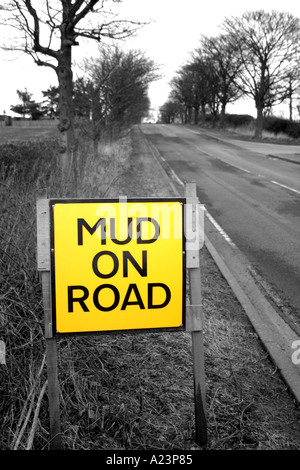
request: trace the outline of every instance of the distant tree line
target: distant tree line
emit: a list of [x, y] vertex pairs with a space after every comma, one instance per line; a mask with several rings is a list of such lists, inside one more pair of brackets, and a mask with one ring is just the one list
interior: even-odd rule
[[32, 94], [26, 88], [23, 90], [17, 90], [17, 94], [19, 98], [19, 104], [11, 105], [10, 109], [15, 113], [20, 115], [20, 117], [24, 119], [29, 118], [33, 120], [38, 120], [46, 117], [50, 119], [56, 118], [58, 114], [57, 110], [59, 98], [58, 91], [58, 87], [54, 86], [50, 86], [48, 90], [42, 91], [44, 98], [43, 102], [38, 102], [32, 99]]
[[240, 17], [225, 18], [222, 27], [224, 33], [216, 37], [210, 37], [202, 36], [199, 47], [193, 52], [189, 61], [180, 68], [171, 82], [171, 92], [168, 100], [160, 109], [161, 120], [166, 123], [170, 123], [179, 118], [183, 123], [198, 123], [200, 117], [208, 113], [222, 124], [225, 118], [226, 106], [242, 97], [249, 97], [254, 101], [257, 113], [255, 127], [255, 137], [262, 137], [263, 119], [265, 115], [270, 115], [274, 106], [288, 100], [291, 121], [294, 100], [299, 96], [300, 86], [299, 56], [300, 50], [300, 20], [289, 13], [276, 11], [268, 12], [259, 10], [245, 13]]
[[124, 51], [116, 47], [104, 48], [100, 50], [100, 56], [84, 60], [84, 75], [74, 83], [74, 103], [75, 115], [91, 119], [92, 125], [92, 138], [96, 149], [102, 132], [119, 133], [122, 128], [140, 122], [143, 117], [147, 116], [150, 108], [150, 101], [148, 95], [149, 84], [158, 78], [158, 68], [155, 62], [146, 57], [142, 51], [134, 50]]
[[[75, 119], [79, 118], [91, 121], [92, 125], [91, 133], [96, 147], [102, 132], [118, 133], [123, 127], [140, 122], [143, 117], [147, 116], [150, 106], [150, 101], [148, 97], [148, 88], [150, 83], [158, 78], [157, 68], [156, 64], [145, 56], [143, 52], [134, 50], [126, 52], [114, 47], [106, 47], [99, 51], [99, 56], [85, 60], [83, 64], [83, 72], [82, 76], [73, 81], [73, 103]], [[51, 86], [42, 92], [44, 100], [40, 103], [33, 100], [32, 95], [27, 89], [17, 91], [20, 102], [11, 106], [11, 110], [21, 116], [37, 120], [45, 117], [51, 119], [59, 116], [59, 86]]]

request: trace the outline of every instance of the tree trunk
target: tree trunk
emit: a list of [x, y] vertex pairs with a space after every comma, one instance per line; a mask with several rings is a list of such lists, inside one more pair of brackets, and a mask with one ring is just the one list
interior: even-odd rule
[[191, 124], [192, 118], [192, 107], [189, 105], [187, 109], [187, 120], [188, 122], [186, 123]]
[[290, 80], [289, 87], [289, 120], [292, 121], [293, 119], [293, 94], [291, 82]]
[[289, 120], [292, 121], [293, 119], [293, 92], [292, 81], [292, 77], [293, 76], [289, 75], [288, 80], [287, 96], [289, 103]]
[[255, 96], [255, 104], [257, 112], [257, 115], [255, 127], [255, 138], [262, 139], [263, 119], [263, 113], [264, 109], [269, 103], [269, 80], [266, 74], [266, 68], [267, 66], [265, 61], [261, 65], [261, 73], [260, 80], [258, 84], [258, 89]]
[[222, 102], [221, 106], [220, 121], [220, 127], [223, 128], [225, 123], [225, 116], [226, 106], [226, 102]]
[[194, 106], [194, 124], [197, 125], [199, 121], [199, 106]]
[[184, 113], [184, 124], [187, 124], [188, 122], [188, 110], [187, 106], [185, 106]]
[[94, 157], [98, 157], [98, 153], [100, 138], [100, 131], [102, 119], [102, 111], [100, 103], [100, 97], [99, 99], [100, 90], [99, 86], [94, 87], [93, 85], [91, 93], [92, 99], [92, 135], [93, 145]]
[[257, 111], [257, 115], [255, 127], [255, 137], [261, 139], [262, 137], [263, 119], [263, 108], [261, 105], [257, 105], [256, 107]]
[[[181, 124], [184, 124], [184, 113], [182, 109], [180, 109], [179, 113], [181, 121]], [[300, 115], [300, 112], [299, 113]]]
[[59, 123], [58, 128], [61, 134], [61, 168], [63, 179], [67, 182], [71, 180], [74, 176], [74, 170], [73, 163], [75, 147], [74, 115], [73, 104], [73, 82], [71, 50], [71, 45], [62, 45], [58, 61], [57, 74], [59, 85]]

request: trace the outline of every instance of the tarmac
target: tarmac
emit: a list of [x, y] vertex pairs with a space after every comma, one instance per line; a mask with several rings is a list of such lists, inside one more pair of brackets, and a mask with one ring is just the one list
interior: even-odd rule
[[[229, 243], [230, 239], [226, 239], [226, 234], [206, 210], [204, 234], [204, 243], [226, 281], [245, 312], [259, 338], [296, 400], [300, 404], [300, 360], [295, 362], [295, 345], [300, 351], [300, 339], [294, 331], [283, 320], [268, 293], [264, 291], [249, 263], [234, 243]], [[168, 177], [175, 196], [184, 196], [184, 184], [169, 166], [157, 149], [145, 136], [145, 141], [155, 160], [161, 167], [163, 178]], [[277, 158], [290, 159], [290, 156], [273, 156]], [[295, 161], [298, 165], [300, 161]]]

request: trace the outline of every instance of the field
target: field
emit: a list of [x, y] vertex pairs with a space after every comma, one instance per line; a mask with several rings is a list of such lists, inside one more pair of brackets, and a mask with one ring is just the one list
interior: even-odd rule
[[29, 127], [28, 128], [24, 127], [23, 128], [19, 127], [0, 127], [0, 144], [11, 142], [33, 140], [49, 138], [57, 136], [58, 132], [57, 127], [40, 127]]
[[[191, 339], [188, 333], [149, 334], [81, 337], [58, 340], [59, 373], [63, 446], [65, 450], [200, 450], [194, 439], [194, 398], [192, 374]], [[1, 422], [0, 449], [20, 449], [45, 450], [49, 448], [49, 427], [41, 287], [36, 268], [36, 199], [47, 191], [48, 197], [59, 197], [65, 191], [58, 170], [56, 137], [30, 130], [19, 130], [18, 141], [0, 144], [0, 238], [0, 339], [6, 344], [6, 362], [0, 365]], [[204, 247], [201, 251], [202, 293], [203, 297], [208, 431], [208, 450], [300, 450], [300, 410], [259, 341], [244, 313], [207, 251]], [[122, 194], [130, 197], [175, 196], [167, 176], [153, 158], [138, 129], [134, 128], [115, 141], [101, 144], [98, 156], [94, 156], [89, 141], [81, 138], [77, 162], [80, 166], [77, 193], [77, 197], [117, 197]], [[4, 137], [0, 127], [0, 143]]]

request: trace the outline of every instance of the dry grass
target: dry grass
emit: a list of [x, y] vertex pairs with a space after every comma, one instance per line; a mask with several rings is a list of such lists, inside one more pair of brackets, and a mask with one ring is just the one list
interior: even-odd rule
[[225, 281], [216, 270], [213, 261], [203, 249], [202, 254], [202, 266], [203, 298], [205, 314], [206, 367], [207, 373], [208, 413], [210, 417], [210, 430], [211, 434], [210, 449], [230, 449], [234, 450], [255, 449], [275, 450], [282, 449], [299, 448], [299, 406], [294, 402], [273, 363], [271, 363], [266, 352], [260, 343], [253, 329], [237, 301], [229, 290]]
[[45, 126], [41, 127], [35, 127], [0, 127], [0, 144], [16, 142], [33, 141], [43, 139], [47, 139], [57, 137], [58, 131], [56, 126], [46, 127]]
[[78, 181], [78, 197], [83, 197], [87, 198], [92, 197], [106, 197], [111, 190], [111, 188], [118, 188], [120, 180], [124, 174], [130, 167], [129, 156], [131, 149], [129, 136], [124, 136], [123, 138], [117, 141], [109, 143], [100, 143], [97, 157], [91, 150], [86, 151], [86, 159], [85, 166], [81, 174], [80, 181]]
[[[64, 449], [190, 450], [198, 448], [194, 442], [194, 406], [190, 334], [185, 333], [139, 334], [94, 336], [60, 339], [58, 343], [61, 413]], [[0, 449], [49, 449], [49, 428], [44, 360], [43, 315], [40, 285], [36, 270], [35, 249], [36, 238], [35, 217], [35, 201], [38, 194], [46, 188], [49, 196], [60, 196], [63, 191], [56, 173], [53, 143], [44, 142], [45, 147], [34, 166], [40, 170], [33, 174], [24, 171], [21, 159], [7, 172], [1, 172], [1, 197], [4, 202], [1, 207], [0, 228], [1, 271], [0, 288], [1, 304], [0, 339], [5, 341], [7, 350], [6, 365], [0, 365], [1, 420]], [[293, 400], [242, 311], [205, 248], [201, 252], [203, 305], [205, 316], [205, 344], [209, 449], [300, 449], [299, 407]], [[117, 143], [100, 148], [99, 157], [94, 157], [87, 142], [81, 144], [85, 158], [78, 167], [77, 194], [81, 197], [116, 197], [120, 194], [131, 196], [146, 195], [165, 196], [170, 190], [160, 168], [153, 161], [139, 134], [135, 132], [125, 136]]]
[[[253, 140], [256, 138], [254, 137], [255, 131], [254, 124], [250, 124], [241, 126], [232, 127], [228, 126], [225, 131], [230, 135], [237, 137], [244, 138], [248, 140]], [[276, 134], [266, 130], [262, 130], [262, 136], [261, 140], [263, 141], [275, 143], [295, 143], [295, 139], [282, 132]]]

